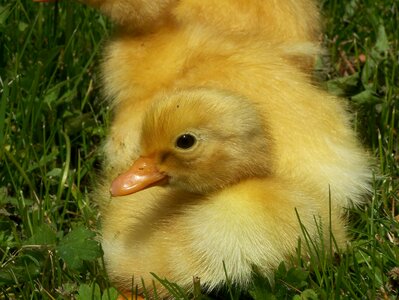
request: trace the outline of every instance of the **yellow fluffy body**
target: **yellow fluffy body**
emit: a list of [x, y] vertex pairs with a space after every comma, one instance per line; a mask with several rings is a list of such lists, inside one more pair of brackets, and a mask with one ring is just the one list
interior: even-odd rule
[[[315, 87], [307, 73], [318, 50], [317, 41], [319, 30], [317, 8], [312, 0], [263, 1], [259, 0], [181, 0], [157, 1], [131, 0], [125, 1], [85, 0], [98, 7], [121, 25], [121, 30], [107, 47], [103, 65], [104, 89], [114, 108], [114, 118], [105, 147], [105, 178], [95, 194], [101, 206], [102, 220], [102, 243], [110, 277], [123, 289], [131, 288], [132, 277], [145, 279], [147, 286], [152, 284], [152, 272], [190, 289], [193, 276], [198, 276], [205, 287], [212, 289], [225, 282], [224, 263], [233, 282], [245, 286], [251, 278], [251, 269], [254, 264], [268, 277], [280, 262], [294, 253], [301, 233], [296, 211], [312, 238], [329, 240], [330, 215], [334, 237], [340, 247], [347, 241], [345, 226], [345, 208], [362, 202], [362, 196], [367, 191], [370, 172], [367, 157], [359, 145], [351, 128], [349, 116], [342, 101]], [[109, 193], [110, 182], [140, 155], [156, 152], [171, 142], [165, 129], [170, 128], [171, 137], [180, 133], [177, 129], [196, 121], [202, 124], [204, 111], [198, 110], [196, 104], [198, 94], [221, 99], [222, 104], [205, 111], [214, 131], [233, 132], [238, 124], [218, 121], [241, 119], [241, 108], [229, 104], [229, 94], [239, 98], [256, 112], [248, 120], [248, 126], [259, 129], [258, 145], [265, 146], [256, 150], [243, 135], [239, 143], [234, 166], [219, 166], [218, 172], [227, 174], [218, 189], [212, 182], [212, 158], [190, 171], [204, 179], [204, 188], [195, 193], [184, 182], [176, 186], [150, 188], [128, 196], [110, 198]], [[193, 107], [187, 106], [174, 118], [163, 112], [186, 98], [192, 98]], [[250, 171], [235, 168], [254, 160], [259, 168], [250, 165]], [[167, 125], [158, 128], [150, 118], [155, 115]], [[220, 139], [220, 148], [231, 158], [225, 139]], [[325, 235], [319, 238], [315, 218], [323, 226]], [[329, 210], [329, 193], [333, 204]], [[232, 116], [228, 119], [224, 118], [225, 113]]]

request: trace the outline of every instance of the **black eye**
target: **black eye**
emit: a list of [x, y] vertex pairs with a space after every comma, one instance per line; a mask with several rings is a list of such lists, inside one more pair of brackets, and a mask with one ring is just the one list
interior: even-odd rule
[[196, 142], [196, 138], [193, 135], [189, 134], [184, 134], [180, 136], [179, 136], [176, 141], [176, 146], [179, 148], [184, 149], [188, 149], [192, 147]]

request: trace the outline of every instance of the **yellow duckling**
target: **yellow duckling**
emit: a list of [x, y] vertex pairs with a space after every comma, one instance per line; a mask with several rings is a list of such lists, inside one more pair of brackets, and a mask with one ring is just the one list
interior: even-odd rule
[[[190, 290], [193, 276], [198, 277], [203, 287], [209, 291], [225, 283], [226, 278], [223, 263], [232, 282], [245, 287], [251, 281], [252, 267], [256, 266], [265, 276], [271, 277], [274, 269], [282, 261], [294, 254], [302, 233], [300, 223], [304, 225], [311, 239], [320, 246], [324, 245], [328, 251], [331, 231], [338, 246], [343, 246], [347, 240], [343, 208], [349, 206], [348, 196], [359, 204], [361, 195], [367, 189], [368, 171], [364, 154], [358, 147], [351, 131], [339, 124], [326, 130], [325, 124], [345, 119], [347, 115], [314, 115], [307, 132], [300, 133], [303, 125], [298, 122], [299, 132], [294, 129], [289, 116], [279, 120], [268, 119], [264, 104], [256, 104], [242, 95], [218, 89], [206, 87], [171, 91], [158, 96], [145, 114], [140, 135], [140, 157], [111, 182], [112, 199], [105, 207], [103, 223], [103, 245], [110, 277], [123, 289], [130, 290], [132, 278], [142, 278], [151, 290], [153, 280], [150, 271]], [[319, 98], [320, 104], [329, 106], [332, 114], [342, 109], [336, 99]], [[299, 102], [297, 108], [306, 125], [308, 109]], [[286, 134], [284, 138], [278, 136], [281, 126]], [[329, 210], [329, 193], [331, 189], [331, 206]], [[157, 291], [164, 291], [157, 283]], [[296, 155], [309, 151], [302, 157]], [[321, 91], [318, 96], [326, 96]], [[287, 151], [279, 151], [285, 146]], [[304, 253], [311, 251], [305, 247]]]
[[[250, 281], [252, 265], [256, 265], [265, 276], [271, 276], [275, 267], [294, 252], [301, 233], [296, 211], [314, 241], [329, 239], [330, 214], [334, 237], [339, 247], [346, 242], [344, 209], [350, 205], [361, 203], [363, 194], [367, 191], [370, 174], [367, 158], [350, 127], [350, 119], [341, 101], [315, 88], [308, 74], [318, 50], [319, 18], [314, 0], [126, 0], [81, 0], [101, 9], [120, 25], [120, 30], [105, 51], [103, 66], [104, 91], [114, 110], [114, 119], [105, 145], [104, 178], [96, 191], [96, 198], [101, 205], [102, 223], [102, 242], [110, 278], [122, 289], [131, 290], [133, 277], [141, 289], [141, 277], [150, 289], [153, 279], [150, 271], [190, 289], [193, 276], [198, 276], [204, 288], [213, 289], [225, 281], [223, 262], [231, 279], [243, 287]], [[324, 236], [320, 237], [315, 218], [324, 229]], [[329, 192], [333, 203], [329, 212]]]

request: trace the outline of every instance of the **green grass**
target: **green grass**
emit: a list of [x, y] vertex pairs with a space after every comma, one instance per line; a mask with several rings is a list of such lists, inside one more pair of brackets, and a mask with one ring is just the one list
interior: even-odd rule
[[[101, 257], [101, 249], [93, 236], [99, 223], [95, 204], [90, 202], [90, 187], [99, 169], [100, 153], [99, 149], [109, 124], [108, 109], [101, 97], [97, 67], [103, 41], [109, 37], [109, 22], [96, 12], [71, 1], [63, 1], [57, 4], [35, 4], [28, 0], [0, 1], [0, 289], [0, 299], [102, 299], [115, 299], [116, 291], [108, 281]], [[247, 292], [231, 286], [210, 297], [229, 299], [247, 298], [263, 299], [396, 299], [399, 295], [399, 70], [399, 4], [390, 0], [341, 1], [323, 0], [322, 5], [324, 15], [326, 56], [319, 62], [326, 87], [333, 93], [347, 97], [353, 109], [356, 129], [365, 145], [377, 161], [373, 192], [369, 204], [350, 212], [350, 231], [354, 239], [345, 250], [331, 258], [319, 251], [307, 261], [295, 256], [290, 268], [282, 264], [276, 272], [273, 284], [259, 277], [255, 277], [253, 286]], [[189, 298], [172, 283], [164, 282], [177, 296]], [[205, 298], [196, 287], [195, 298]], [[366, 61], [361, 63], [360, 56], [365, 55]]]

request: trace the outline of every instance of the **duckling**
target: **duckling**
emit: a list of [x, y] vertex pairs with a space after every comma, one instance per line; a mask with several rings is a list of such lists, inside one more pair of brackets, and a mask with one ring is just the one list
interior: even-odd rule
[[[366, 156], [358, 146], [350, 130], [340, 124], [327, 130], [324, 124], [329, 122], [328, 118], [344, 121], [347, 115], [334, 116], [318, 115], [309, 123], [311, 136], [305, 138], [306, 132], [296, 131], [290, 119], [297, 116], [286, 116], [278, 120], [269, 117], [266, 106], [243, 95], [213, 87], [200, 87], [162, 92], [156, 97], [146, 112], [141, 126], [138, 158], [110, 183], [112, 198], [108, 202], [103, 218], [103, 247], [110, 277], [123, 289], [129, 290], [132, 278], [142, 278], [147, 288], [151, 288], [153, 280], [151, 272], [178, 284], [189, 291], [193, 276], [198, 277], [205, 290], [212, 290], [224, 284], [226, 280], [223, 263], [231, 282], [244, 287], [249, 285], [254, 265], [265, 276], [270, 278], [278, 264], [295, 253], [299, 238], [305, 239], [300, 226], [305, 226], [309, 238], [323, 251], [329, 251], [330, 231], [338, 247], [343, 247], [347, 240], [344, 208], [350, 206], [347, 197], [351, 197], [355, 203], [360, 203], [360, 195], [366, 191], [368, 178]], [[317, 90], [321, 106], [326, 101], [333, 113], [341, 104]], [[307, 107], [299, 104], [296, 109], [300, 117], [306, 119]], [[155, 283], [158, 292], [165, 293], [163, 287]], [[306, 247], [301, 251], [305, 254], [313, 250]], [[285, 138], [279, 135], [280, 127], [285, 133]], [[350, 183], [345, 186], [341, 183], [349, 178]], [[296, 156], [308, 150], [308, 155]], [[328, 201], [331, 191], [331, 207]]]
[[[81, 0], [101, 9], [119, 25], [119, 30], [105, 49], [102, 70], [105, 97], [109, 99], [114, 115], [109, 134], [104, 146], [104, 172], [102, 181], [95, 190], [94, 197], [99, 202], [102, 218], [102, 243], [109, 276], [121, 289], [130, 290], [133, 276], [142, 290], [141, 279], [150, 289], [153, 281], [152, 272], [189, 289], [192, 276], [198, 276], [204, 289], [211, 290], [225, 283], [224, 263], [233, 282], [245, 287], [250, 282], [253, 264], [266, 276], [271, 277], [275, 267], [295, 252], [298, 238], [303, 238], [300, 224], [305, 226], [310, 237], [320, 246], [329, 244], [329, 232], [333, 233], [338, 246], [346, 244], [345, 208], [363, 203], [362, 195], [367, 192], [370, 175], [368, 159], [351, 128], [349, 115], [341, 100], [327, 94], [314, 86], [310, 74], [318, 51], [319, 17], [315, 1], [227, 0], [152, 0]], [[157, 291], [165, 292], [156, 282]], [[330, 229], [320, 231], [317, 226]], [[304, 248], [303, 254], [312, 250]], [[331, 193], [331, 209], [328, 201]]]

